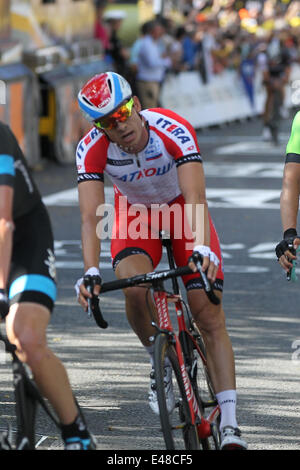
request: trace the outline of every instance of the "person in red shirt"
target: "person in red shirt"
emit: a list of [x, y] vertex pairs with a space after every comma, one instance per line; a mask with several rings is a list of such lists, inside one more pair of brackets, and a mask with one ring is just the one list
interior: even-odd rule
[[106, 8], [107, 1], [105, 0], [101, 0], [96, 2], [95, 7], [95, 14], [96, 18], [94, 26], [94, 38], [98, 39], [101, 41], [103, 48], [104, 51], [108, 50], [110, 45], [109, 40], [109, 34], [108, 30], [103, 21], [103, 17], [105, 6]]

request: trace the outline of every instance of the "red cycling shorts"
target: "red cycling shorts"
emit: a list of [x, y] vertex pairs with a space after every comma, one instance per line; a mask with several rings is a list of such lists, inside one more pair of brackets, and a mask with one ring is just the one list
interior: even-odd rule
[[[149, 257], [155, 270], [161, 259], [162, 253], [162, 242], [159, 236], [159, 232], [163, 230], [168, 233], [172, 243], [174, 258], [177, 266], [185, 266], [192, 253], [193, 246], [190, 228], [186, 218], [184, 207], [184, 199], [182, 195], [179, 196], [169, 204], [159, 205], [153, 205], [149, 208], [135, 204], [131, 205], [123, 195], [115, 188], [115, 210], [111, 244], [111, 252], [114, 270], [119, 262], [126, 257], [135, 254], [144, 254]], [[209, 214], [210, 226], [210, 248], [218, 257], [220, 261], [216, 280], [214, 288], [222, 292], [224, 277], [221, 249], [218, 236], [212, 220]], [[188, 290], [203, 287], [198, 273], [194, 274], [183, 276], [183, 282]]]

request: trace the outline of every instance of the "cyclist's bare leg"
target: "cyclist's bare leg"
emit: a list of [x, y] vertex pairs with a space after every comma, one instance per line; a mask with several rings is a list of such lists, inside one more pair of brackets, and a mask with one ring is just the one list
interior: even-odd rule
[[[126, 305], [126, 312], [129, 323], [134, 331], [137, 335], [144, 346], [148, 346], [151, 344], [149, 338], [155, 333], [155, 329], [151, 325], [152, 318], [156, 318], [156, 310], [150, 295], [148, 297], [149, 305], [151, 305], [152, 315], [151, 319], [146, 302], [146, 289], [139, 287], [132, 287], [124, 290]], [[146, 255], [140, 254], [129, 256], [120, 261], [115, 272], [118, 279], [125, 278], [153, 271], [152, 263]]]
[[[235, 373], [234, 356], [231, 341], [227, 332], [225, 321], [225, 315], [221, 303], [217, 306], [212, 304], [208, 299], [204, 291], [199, 289], [191, 290], [187, 293], [189, 304], [194, 318], [203, 336], [206, 348], [208, 368], [214, 387], [216, 393], [226, 390], [231, 390], [236, 388], [235, 377]], [[217, 292], [215, 293], [221, 297], [221, 293]]]
[[35, 303], [25, 302], [12, 305], [6, 320], [6, 326], [8, 338], [10, 342], [16, 345], [18, 358], [29, 365], [33, 373], [35, 381], [40, 391], [49, 401], [56, 411], [62, 424], [68, 424], [73, 422], [78, 413], [66, 371], [62, 363], [53, 353], [47, 345], [46, 334], [46, 330], [50, 317], [50, 311], [45, 307]]

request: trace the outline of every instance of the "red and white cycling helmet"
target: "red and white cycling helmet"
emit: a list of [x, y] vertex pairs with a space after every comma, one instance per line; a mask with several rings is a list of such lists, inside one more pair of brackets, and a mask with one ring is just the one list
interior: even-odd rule
[[132, 95], [132, 91], [130, 86], [126, 79], [114, 72], [107, 72], [96, 75], [87, 82], [80, 91], [78, 95], [78, 99], [79, 105], [87, 120], [92, 122], [111, 113], [116, 109], [126, 100], [130, 99]]

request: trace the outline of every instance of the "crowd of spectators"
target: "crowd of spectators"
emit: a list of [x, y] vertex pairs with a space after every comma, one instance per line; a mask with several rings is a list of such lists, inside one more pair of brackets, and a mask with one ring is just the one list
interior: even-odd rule
[[[259, 69], [263, 72], [267, 68], [269, 59], [280, 56], [289, 63], [300, 62], [300, 1], [288, 0], [247, 1], [219, 0], [181, 0], [175, 4], [181, 8], [180, 21], [177, 14], [173, 20], [172, 9], [176, 2], [165, 2], [164, 16], [145, 23], [141, 26], [140, 35], [130, 49], [125, 52], [120, 43], [115, 42], [114, 46], [106, 44], [105, 49], [119, 72], [127, 76], [135, 89], [140, 90], [142, 85], [147, 89], [143, 95], [143, 101], [154, 105], [158, 100], [156, 88], [152, 86], [155, 81], [161, 84], [166, 74], [192, 70], [198, 70], [204, 84], [208, 83], [217, 75], [228, 69], [239, 70], [245, 81]], [[113, 31], [112, 24], [123, 20], [116, 14], [115, 18], [105, 17], [105, 0], [99, 0], [100, 15], [107, 31]], [[111, 32], [106, 40], [111, 43], [113, 36]], [[118, 23], [114, 30], [115, 39], [117, 37]], [[146, 88], [146, 81], [151, 81], [152, 85]], [[118, 59], [112, 56], [118, 50]], [[99, 31], [94, 34], [100, 38]]]

